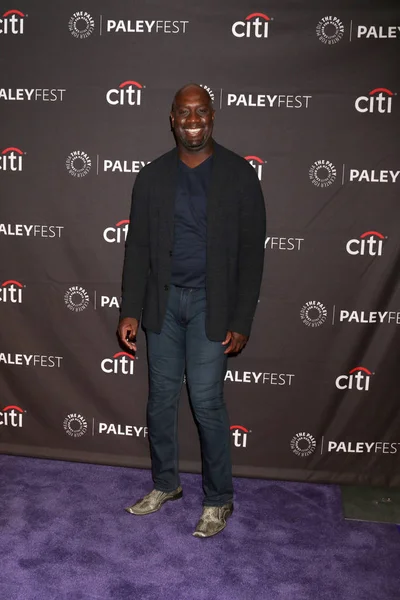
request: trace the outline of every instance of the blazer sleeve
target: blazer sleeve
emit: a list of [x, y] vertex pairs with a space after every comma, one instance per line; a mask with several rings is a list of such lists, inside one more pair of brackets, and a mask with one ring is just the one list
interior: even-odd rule
[[122, 279], [122, 293], [120, 313], [120, 318], [131, 317], [140, 320], [144, 299], [145, 290], [149, 271], [149, 212], [147, 188], [144, 168], [138, 175], [133, 186], [129, 228], [125, 245], [125, 252]]
[[238, 282], [236, 302], [234, 313], [229, 325], [229, 330], [249, 336], [259, 296], [262, 278], [264, 262], [264, 249], [266, 230], [266, 214], [263, 194], [259, 180], [253, 168], [249, 165], [246, 169], [243, 188], [241, 196], [241, 203], [239, 229]]

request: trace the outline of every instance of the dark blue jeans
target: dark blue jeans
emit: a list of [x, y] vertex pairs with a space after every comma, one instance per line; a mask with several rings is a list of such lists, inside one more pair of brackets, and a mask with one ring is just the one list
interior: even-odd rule
[[153, 479], [156, 489], [166, 492], [176, 489], [180, 484], [178, 464], [178, 407], [185, 369], [188, 382], [190, 397], [201, 444], [204, 506], [220, 506], [232, 500], [233, 496], [230, 450], [230, 434], [228, 417], [223, 395], [223, 387], [226, 368], [225, 346], [208, 339], [205, 332], [206, 289], [179, 288], [171, 285], [166, 314], [161, 334], [146, 331], [150, 381], [149, 398], [147, 412]]

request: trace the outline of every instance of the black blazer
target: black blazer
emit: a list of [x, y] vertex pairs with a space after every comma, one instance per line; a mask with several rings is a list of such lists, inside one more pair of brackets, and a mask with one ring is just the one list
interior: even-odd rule
[[[209, 340], [222, 341], [228, 329], [249, 336], [259, 294], [263, 269], [265, 234], [265, 205], [260, 184], [254, 168], [242, 157], [214, 142], [214, 150], [211, 182], [207, 200], [207, 245], [206, 284], [207, 300], [206, 333]], [[142, 321], [145, 328], [157, 333], [161, 331], [165, 313], [171, 274], [171, 260], [173, 244], [175, 199], [177, 183], [178, 151], [176, 147], [140, 170], [133, 187], [129, 229], [125, 247], [122, 284], [121, 318], [132, 317], [140, 320], [143, 309]]]

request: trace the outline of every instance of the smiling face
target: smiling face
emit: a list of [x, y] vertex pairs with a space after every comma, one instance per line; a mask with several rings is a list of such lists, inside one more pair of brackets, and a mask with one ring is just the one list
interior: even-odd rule
[[189, 85], [178, 92], [175, 97], [173, 107], [170, 114], [172, 126], [179, 146], [183, 147], [187, 152], [197, 152], [206, 148], [208, 144], [211, 144], [211, 139], [213, 128], [214, 112], [209, 95], [203, 88], [193, 85]]

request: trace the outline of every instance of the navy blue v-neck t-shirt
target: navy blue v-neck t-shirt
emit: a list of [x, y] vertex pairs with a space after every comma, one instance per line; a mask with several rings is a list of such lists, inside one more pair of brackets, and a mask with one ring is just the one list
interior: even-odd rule
[[195, 168], [190, 168], [180, 160], [178, 166], [178, 181], [176, 194], [174, 220], [174, 238], [171, 275], [171, 283], [178, 286], [194, 288], [200, 288], [205, 287], [206, 277], [207, 216], [207, 196], [211, 180], [212, 164], [212, 156], [211, 156]]

